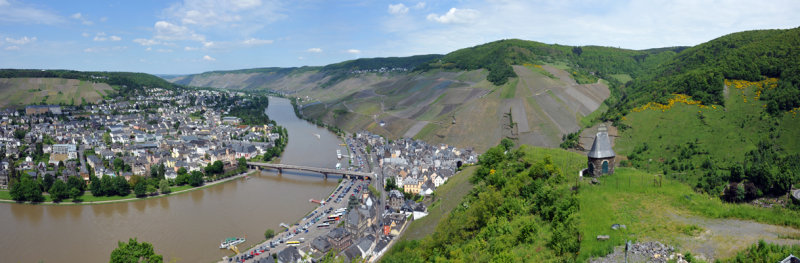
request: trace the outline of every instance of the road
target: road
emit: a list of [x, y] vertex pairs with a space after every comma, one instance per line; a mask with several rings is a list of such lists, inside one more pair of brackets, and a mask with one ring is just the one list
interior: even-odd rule
[[[383, 211], [386, 201], [386, 194], [383, 190], [383, 176], [382, 171], [377, 164], [377, 156], [374, 151], [368, 152], [358, 146], [367, 144], [355, 144], [356, 140], [349, 136], [345, 141], [353, 167], [368, 170], [377, 176], [374, 179], [369, 181], [344, 179], [328, 198], [326, 196], [326, 204], [316, 208], [297, 223], [291, 225], [289, 229], [276, 234], [276, 236], [257, 245], [249, 249], [241, 251], [242, 253], [232, 257], [230, 262], [234, 262], [238, 258], [240, 262], [254, 262], [265, 257], [272, 263], [272, 254], [280, 252], [288, 246], [287, 241], [300, 241], [301, 237], [305, 242], [297, 245], [300, 247], [310, 246], [311, 242], [317, 237], [326, 235], [334, 228], [341, 223], [343, 219], [332, 223], [330, 227], [321, 228], [317, 226], [333, 212], [325, 212], [335, 210], [346, 207], [350, 195], [357, 195], [367, 190], [367, 182], [371, 183], [379, 192], [381, 196], [378, 205], [379, 211]], [[241, 256], [263, 251], [264, 252], [250, 259], [242, 261]], [[359, 163], [359, 160], [366, 160], [366, 164], [363, 168]], [[338, 196], [343, 196], [339, 202], [336, 203]], [[361, 191], [356, 192], [360, 184], [362, 187]], [[274, 243], [274, 247], [269, 246]], [[299, 233], [294, 234], [295, 230]], [[318, 221], [314, 222], [317, 217]], [[304, 229], [308, 229], [307, 233]], [[348, 192], [348, 185], [350, 188]], [[224, 260], [222, 262], [229, 262]]]
[[[271, 261], [272, 254], [280, 252], [288, 246], [287, 241], [300, 241], [301, 237], [305, 241], [297, 246], [301, 247], [310, 246], [311, 242], [317, 237], [326, 235], [334, 228], [341, 223], [343, 219], [330, 223], [330, 227], [317, 227], [334, 211], [341, 208], [346, 208], [349, 195], [356, 195], [365, 191], [367, 181], [343, 179], [339, 185], [329, 197], [329, 202], [316, 208], [312, 211], [304, 218], [300, 219], [298, 223], [291, 224], [289, 229], [282, 228], [283, 232], [279, 232], [272, 238], [254, 246], [255, 247], [245, 250], [241, 250], [241, 254], [231, 257], [233, 259], [242, 257], [255, 251], [268, 248], [269, 249], [251, 259], [238, 262], [254, 262], [259, 259], [263, 258], [267, 258]], [[345, 196], [338, 202], [335, 201], [339, 195]], [[359, 185], [363, 185], [361, 192], [356, 192]], [[275, 243], [275, 247], [270, 247], [270, 243]], [[349, 185], [351, 189], [346, 191]], [[319, 219], [314, 222], [315, 217]], [[329, 209], [331, 212], [324, 212]], [[313, 214], [313, 218], [308, 216]], [[303, 230], [305, 227], [308, 231]], [[224, 260], [222, 262], [229, 262]]]

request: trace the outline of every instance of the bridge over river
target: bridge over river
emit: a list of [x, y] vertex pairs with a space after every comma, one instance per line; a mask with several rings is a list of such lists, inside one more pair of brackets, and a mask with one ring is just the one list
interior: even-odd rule
[[330, 174], [336, 174], [341, 175], [348, 178], [354, 177], [358, 178], [373, 179], [374, 175], [371, 173], [355, 171], [344, 169], [338, 169], [322, 168], [305, 166], [284, 164], [276, 164], [260, 162], [247, 162], [247, 165], [251, 168], [258, 168], [256, 169], [266, 168], [275, 169], [281, 172], [285, 169], [292, 170], [306, 171], [311, 172], [315, 172], [323, 174], [326, 178]]

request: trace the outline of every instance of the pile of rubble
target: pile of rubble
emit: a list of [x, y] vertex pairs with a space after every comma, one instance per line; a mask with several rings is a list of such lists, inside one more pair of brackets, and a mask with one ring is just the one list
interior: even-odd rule
[[[644, 242], [631, 244], [628, 253], [628, 262], [649, 262], [666, 263], [670, 258], [674, 258], [673, 252], [675, 251], [673, 247], [665, 245], [659, 242]], [[593, 258], [588, 262], [597, 263], [625, 262], [625, 246], [615, 247], [614, 252], [601, 258]]]

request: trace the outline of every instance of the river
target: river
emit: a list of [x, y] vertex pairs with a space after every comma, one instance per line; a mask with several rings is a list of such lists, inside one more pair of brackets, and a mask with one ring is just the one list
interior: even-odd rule
[[[56, 206], [1, 203], [0, 212], [0, 262], [107, 262], [111, 251], [117, 247], [117, 241], [127, 241], [131, 236], [153, 244], [157, 253], [163, 255], [165, 262], [211, 262], [231, 253], [218, 248], [219, 242], [227, 237], [247, 235], [247, 241], [238, 247], [245, 248], [264, 240], [263, 233], [268, 228], [279, 230], [279, 222], [294, 223], [315, 207], [308, 199], [322, 199], [335, 188], [338, 178], [323, 179], [319, 174], [285, 172], [281, 175], [271, 172], [263, 172], [247, 180], [243, 178], [187, 193], [161, 198], [130, 202], [94, 205]], [[345, 148], [338, 145], [342, 142], [335, 134], [295, 117], [290, 101], [286, 99], [271, 97], [267, 111], [269, 116], [288, 129], [289, 141], [282, 158], [282, 163], [334, 168], [336, 162], [336, 148], [346, 152]]]

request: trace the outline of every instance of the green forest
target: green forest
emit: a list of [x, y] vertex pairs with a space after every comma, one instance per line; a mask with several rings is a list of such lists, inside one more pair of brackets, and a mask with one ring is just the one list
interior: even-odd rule
[[800, 63], [797, 59], [800, 55], [800, 28], [783, 30], [766, 30], [748, 31], [730, 34], [684, 50], [671, 59], [636, 78], [625, 88], [618, 104], [610, 109], [606, 116], [611, 120], [617, 120], [634, 107], [653, 101], [663, 102], [670, 98], [672, 93], [686, 94], [707, 105], [715, 104], [724, 105], [723, 91], [725, 79], [736, 80], [759, 81], [769, 78], [778, 78], [778, 88], [767, 90], [761, 98], [771, 107], [772, 114], [782, 111], [787, 111], [800, 106]]

